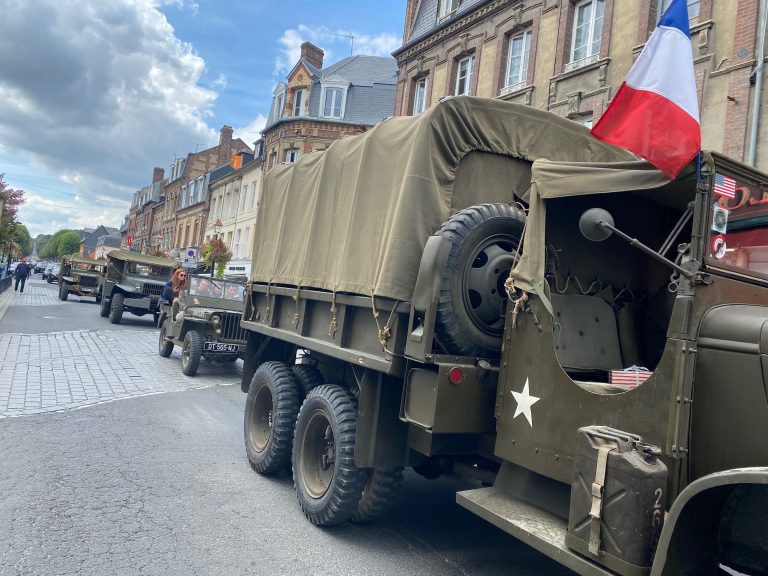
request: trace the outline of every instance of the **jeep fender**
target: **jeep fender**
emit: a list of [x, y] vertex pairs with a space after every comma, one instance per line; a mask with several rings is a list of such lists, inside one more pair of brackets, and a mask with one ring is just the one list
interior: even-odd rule
[[[719, 562], [724, 544], [746, 544], [730, 541], [723, 543], [720, 538], [725, 519], [731, 514], [736, 517], [735, 511], [729, 508], [729, 500], [740, 491], [746, 491], [747, 497], [742, 511], [747, 513], [738, 517], [739, 529], [733, 533], [752, 534], [765, 542], [764, 530], [766, 522], [760, 511], [768, 506], [768, 466], [736, 469], [710, 474], [694, 481], [683, 490], [672, 505], [661, 534], [650, 576], [712, 573]], [[751, 557], [762, 558], [768, 555], [768, 547], [758, 544]]]
[[117, 289], [125, 293], [130, 294], [141, 294], [142, 292], [136, 289], [134, 286], [126, 284], [119, 283], [114, 286], [113, 291]]

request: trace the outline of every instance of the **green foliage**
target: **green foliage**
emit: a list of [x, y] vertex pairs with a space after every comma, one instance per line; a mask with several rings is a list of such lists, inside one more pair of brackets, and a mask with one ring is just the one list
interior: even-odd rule
[[53, 235], [50, 240], [46, 243], [42, 249], [38, 249], [38, 253], [41, 258], [50, 259], [54, 260], [70, 254], [79, 253], [80, 244], [81, 240], [81, 236], [79, 232], [72, 230], [60, 230]]
[[32, 252], [32, 243], [31, 238], [26, 226], [17, 223], [13, 232], [13, 240], [21, 254], [28, 257]]
[[203, 261], [210, 269], [215, 265], [215, 276], [222, 279], [227, 263], [232, 259], [232, 254], [223, 241], [217, 238], [213, 238], [203, 245]]
[[49, 242], [53, 235], [45, 234], [39, 234], [35, 239], [37, 246], [38, 256], [43, 249], [44, 249], [45, 245]]
[[4, 174], [0, 172], [0, 203], [2, 206], [2, 211], [0, 214], [0, 253], [6, 251], [20, 253], [19, 247], [16, 242], [15, 233], [15, 229], [17, 224], [16, 217], [18, 209], [24, 202], [24, 191], [10, 188], [4, 181]]

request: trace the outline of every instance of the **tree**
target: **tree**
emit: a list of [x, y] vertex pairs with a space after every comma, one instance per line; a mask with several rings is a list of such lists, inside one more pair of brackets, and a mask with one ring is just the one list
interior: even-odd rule
[[215, 275], [218, 279], [223, 277], [227, 262], [232, 259], [232, 254], [223, 241], [217, 238], [213, 238], [203, 245], [203, 262], [211, 269], [215, 268]]
[[32, 243], [31, 238], [26, 226], [17, 223], [14, 228], [13, 237], [13, 241], [22, 255], [29, 256], [32, 252]]
[[4, 173], [0, 173], [0, 202], [2, 205], [2, 211], [0, 214], [0, 257], [6, 249], [9, 253], [17, 249], [14, 235], [16, 224], [16, 217], [18, 209], [24, 202], [24, 191], [10, 188], [4, 180]]
[[79, 252], [79, 248], [81, 240], [81, 236], [77, 231], [64, 229], [56, 232], [39, 252], [40, 258], [57, 259], [64, 256]]

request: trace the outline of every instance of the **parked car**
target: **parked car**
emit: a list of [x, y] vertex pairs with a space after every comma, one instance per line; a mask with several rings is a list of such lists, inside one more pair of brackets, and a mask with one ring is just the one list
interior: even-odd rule
[[54, 264], [46, 270], [46, 282], [49, 283], [58, 282], [59, 278], [59, 272], [61, 267], [60, 264]]
[[39, 261], [34, 264], [34, 273], [44, 273], [49, 263], [43, 261]]
[[42, 279], [47, 279], [50, 272], [54, 265], [54, 263], [46, 263], [45, 269], [43, 271], [42, 275]]

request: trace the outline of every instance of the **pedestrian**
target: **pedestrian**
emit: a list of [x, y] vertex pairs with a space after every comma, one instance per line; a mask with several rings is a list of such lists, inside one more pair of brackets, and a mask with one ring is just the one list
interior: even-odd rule
[[30, 270], [29, 266], [26, 258], [22, 258], [22, 261], [17, 266], [14, 273], [15, 280], [14, 291], [15, 292], [19, 291], [19, 283], [21, 286], [20, 293], [23, 293], [27, 277], [29, 276]]

